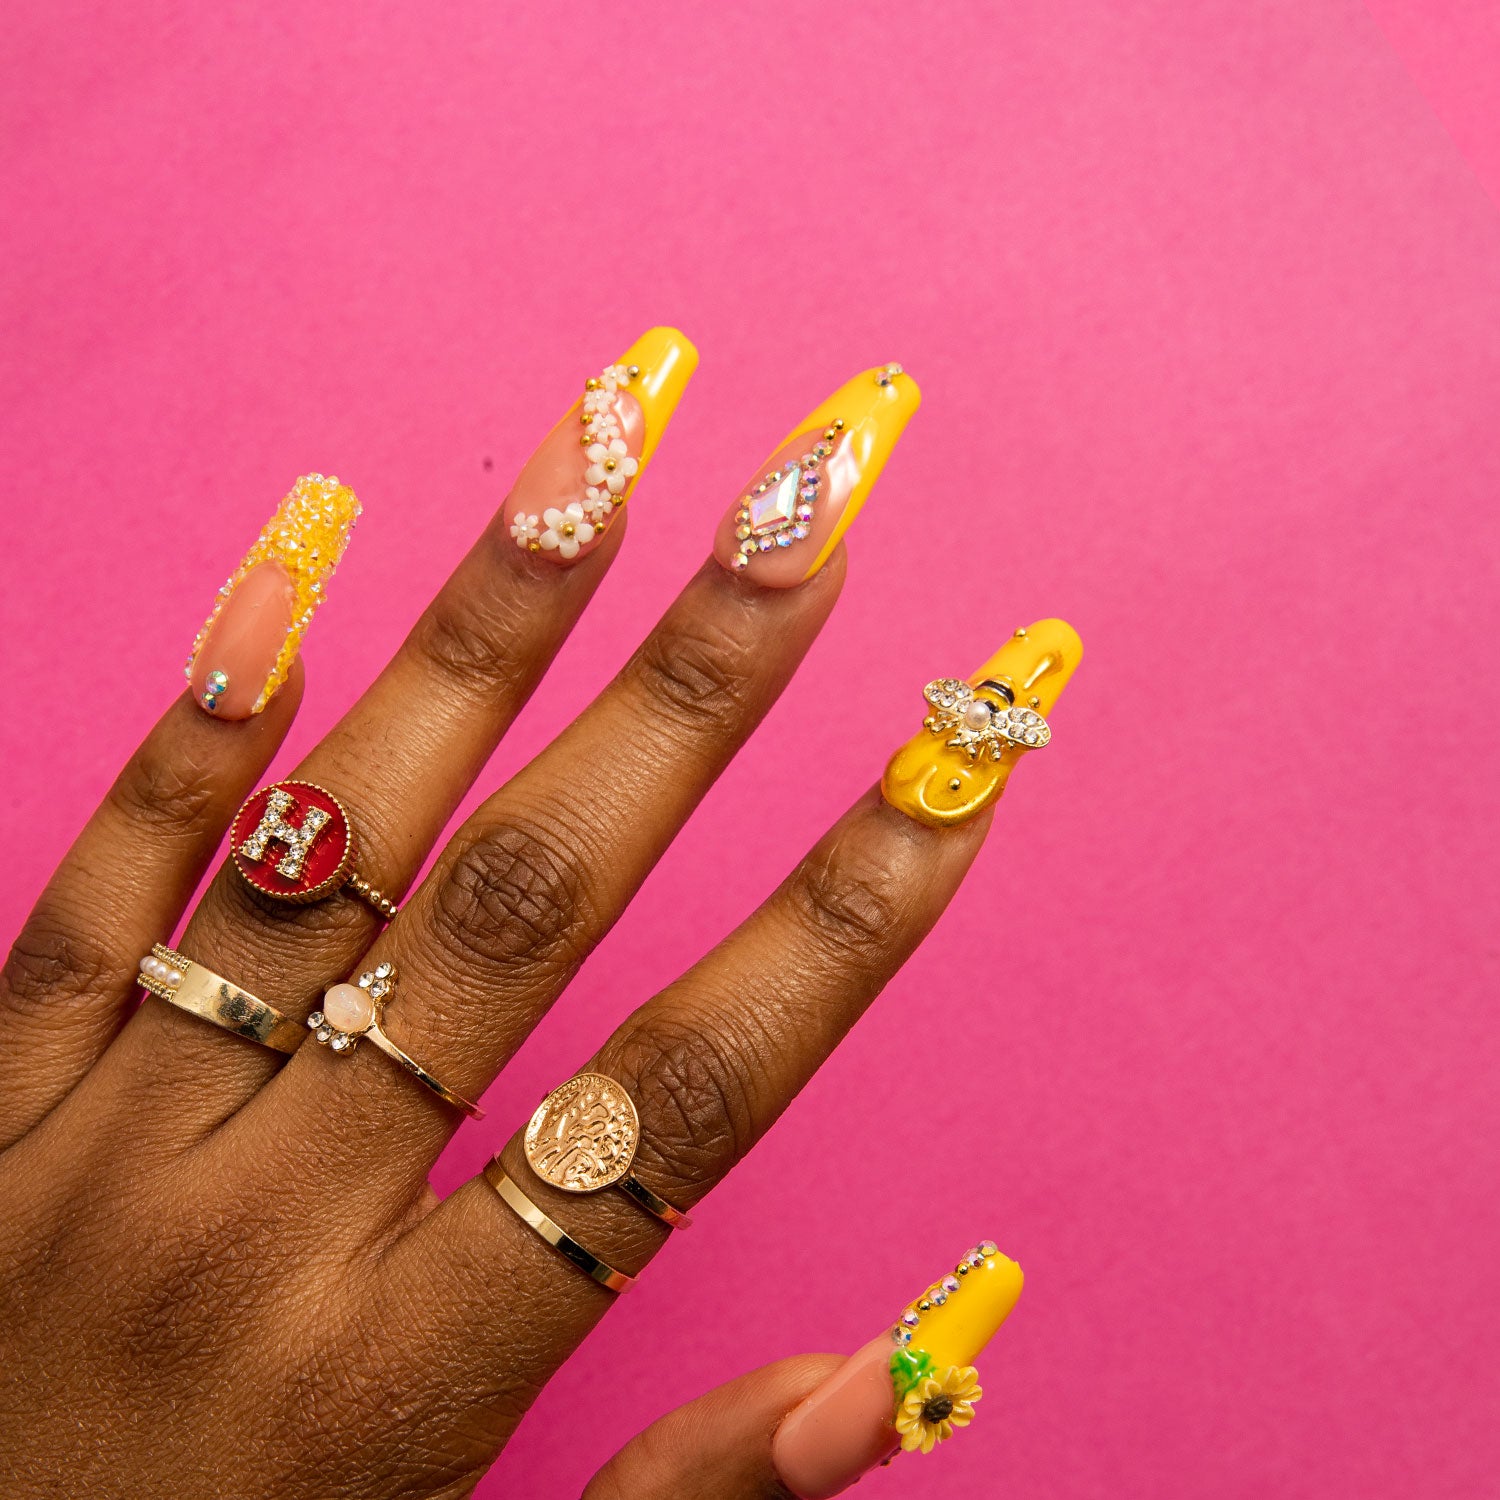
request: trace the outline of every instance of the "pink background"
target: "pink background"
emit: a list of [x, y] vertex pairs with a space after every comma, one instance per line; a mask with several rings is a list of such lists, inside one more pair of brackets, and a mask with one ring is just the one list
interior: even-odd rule
[[[899, 358], [922, 380], [928, 400], [854, 534], [848, 591], [800, 677], [605, 946], [444, 1160], [442, 1186], [475, 1169], [545, 1087], [758, 900], [916, 724], [927, 677], [971, 670], [1017, 622], [1062, 613], [1089, 644], [1050, 749], [1016, 776], [991, 848], [938, 932], [757, 1152], [580, 1352], [525, 1423], [486, 1492], [564, 1496], [646, 1419], [724, 1377], [792, 1351], [855, 1347], [974, 1236], [992, 1234], [1028, 1268], [1027, 1297], [987, 1362], [984, 1419], [960, 1443], [868, 1481], [870, 1495], [1478, 1496], [1496, 1473], [1496, 817], [1500, 296], [1494, 7], [1338, 0], [976, 3], [294, 6], [70, 5], [9, 8], [0, 94], [3, 462], [4, 924], [8, 930], [166, 696], [214, 588], [297, 472], [332, 469], [357, 486], [368, 512], [307, 652], [311, 692], [284, 760], [303, 752], [391, 650], [581, 379], [651, 322], [676, 321], [701, 344], [704, 366], [636, 506], [628, 547], [546, 685], [482, 782], [491, 789], [603, 683], [705, 551], [720, 506], [795, 418], [858, 367]], [[775, 819], [742, 816], [762, 776], [794, 753], [810, 770]]]

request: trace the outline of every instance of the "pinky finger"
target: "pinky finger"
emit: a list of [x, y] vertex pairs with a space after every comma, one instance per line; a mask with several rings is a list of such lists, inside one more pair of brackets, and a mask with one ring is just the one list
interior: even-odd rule
[[241, 802], [253, 788], [286, 737], [301, 698], [302, 672], [294, 651], [342, 551], [357, 505], [351, 491], [316, 477], [300, 481], [279, 507], [218, 602], [194, 653], [191, 690], [173, 703], [133, 755], [51, 878], [0, 970], [0, 1149], [13, 1143], [56, 1107], [98, 1058], [122, 1025], [136, 990], [137, 964], [155, 943], [169, 940]]

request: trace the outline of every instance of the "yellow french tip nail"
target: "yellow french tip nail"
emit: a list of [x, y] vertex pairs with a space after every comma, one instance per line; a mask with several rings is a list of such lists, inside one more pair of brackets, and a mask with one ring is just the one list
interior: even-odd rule
[[951, 1273], [931, 1285], [904, 1310], [896, 1324], [865, 1344], [785, 1417], [772, 1438], [772, 1464], [785, 1487], [804, 1500], [830, 1500], [901, 1448], [927, 1452], [968, 1425], [984, 1392], [972, 1364], [1013, 1309], [1022, 1288], [1021, 1269], [987, 1240], [962, 1257]]
[[195, 701], [207, 712], [223, 719], [240, 720], [262, 711], [287, 678], [312, 619], [326, 597], [327, 586], [344, 553], [361, 506], [353, 491], [334, 477], [316, 473], [298, 478], [220, 593], [193, 645], [185, 670]]
[[566, 567], [593, 552], [634, 493], [699, 362], [696, 348], [678, 329], [658, 326], [639, 337], [617, 361], [586, 381], [584, 392], [528, 460], [502, 508], [501, 525], [518, 548], [541, 561]]
[[927, 826], [941, 827], [968, 821], [1001, 796], [1011, 771], [1024, 753], [1047, 746], [1052, 736], [1047, 719], [1082, 657], [1082, 642], [1072, 627], [1062, 620], [1048, 619], [1020, 629], [968, 680], [937, 679], [923, 690], [929, 708], [923, 731], [894, 754], [882, 778], [882, 793], [889, 804]]
[[[907, 1350], [926, 1353], [935, 1368], [971, 1366], [1013, 1310], [1025, 1281], [1019, 1264], [997, 1251], [992, 1242], [986, 1242], [959, 1262], [954, 1272], [935, 1285], [906, 1314], [916, 1313], [917, 1321], [911, 1328], [912, 1338]], [[918, 1312], [922, 1301], [932, 1302], [935, 1292], [945, 1296], [945, 1301]]]
[[920, 386], [897, 364], [870, 368], [848, 381], [806, 416], [775, 449], [722, 519], [714, 540], [714, 555], [721, 565], [763, 587], [790, 588], [808, 580], [823, 567], [858, 514], [921, 400]]
[[636, 340], [619, 361], [622, 366], [638, 368], [641, 373], [630, 388], [640, 405], [644, 419], [644, 430], [639, 458], [642, 469], [648, 463], [699, 363], [698, 350], [679, 329], [664, 326], [651, 329]]

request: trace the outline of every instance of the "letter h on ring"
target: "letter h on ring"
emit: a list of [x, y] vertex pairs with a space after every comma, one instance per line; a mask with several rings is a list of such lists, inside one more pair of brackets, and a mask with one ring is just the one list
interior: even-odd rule
[[289, 881], [298, 880], [314, 841], [330, 820], [332, 814], [315, 806], [303, 807], [300, 827], [286, 822], [286, 815], [301, 806], [288, 791], [278, 790], [271, 794], [258, 826], [240, 847], [240, 853], [249, 860], [259, 862], [265, 859], [268, 844], [274, 841], [286, 845], [286, 852], [275, 867], [278, 874]]

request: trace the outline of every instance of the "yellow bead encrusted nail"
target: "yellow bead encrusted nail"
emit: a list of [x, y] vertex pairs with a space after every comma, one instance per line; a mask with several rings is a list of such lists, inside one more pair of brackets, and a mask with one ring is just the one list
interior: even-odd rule
[[[218, 655], [224, 650], [223, 630], [215, 637], [214, 656], [204, 665], [212, 669], [200, 685], [199, 657], [229, 603], [248, 576], [266, 564], [278, 565], [257, 575], [257, 581], [272, 579], [275, 608], [267, 617], [278, 629], [255, 675], [259, 681], [246, 683], [245, 705], [258, 685], [250, 712], [259, 713], [288, 676], [307, 629], [325, 594], [325, 587], [341, 559], [361, 507], [353, 491], [335, 477], [312, 473], [297, 480], [216, 598], [214, 608], [195, 639], [184, 673], [207, 711], [223, 713], [219, 702], [229, 684], [229, 675], [219, 669]], [[243, 716], [244, 707], [230, 717]], [[274, 663], [265, 671], [274, 651]]]

